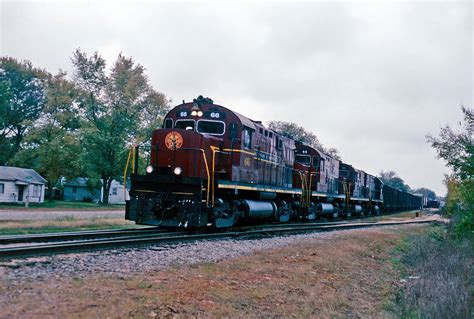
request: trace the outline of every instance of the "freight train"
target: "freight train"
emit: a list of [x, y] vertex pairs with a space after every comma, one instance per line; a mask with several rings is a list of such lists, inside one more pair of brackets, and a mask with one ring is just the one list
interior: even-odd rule
[[324, 216], [332, 218], [374, 214], [422, 208], [421, 198], [383, 184], [380, 179], [326, 154], [320, 150], [278, 133], [266, 127], [259, 121], [252, 120], [228, 108], [215, 104], [211, 99], [200, 96], [191, 102], [184, 102], [170, 110], [164, 119], [163, 127], [153, 131], [146, 172], [138, 173], [138, 150], [134, 151], [136, 159], [130, 179], [130, 199], [126, 203], [126, 219], [140, 224], [183, 228], [224, 227], [257, 222], [286, 222], [292, 220], [313, 220]]

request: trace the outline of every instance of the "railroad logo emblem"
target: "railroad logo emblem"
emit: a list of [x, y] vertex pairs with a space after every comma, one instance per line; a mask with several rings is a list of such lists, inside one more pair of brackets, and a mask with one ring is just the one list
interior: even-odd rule
[[177, 132], [173, 131], [173, 132], [168, 133], [165, 138], [165, 144], [167, 148], [171, 150], [175, 150], [181, 148], [183, 144], [183, 138], [181, 134]]

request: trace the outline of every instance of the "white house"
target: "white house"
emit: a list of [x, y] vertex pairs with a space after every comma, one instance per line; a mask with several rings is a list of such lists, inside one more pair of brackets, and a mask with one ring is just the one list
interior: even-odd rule
[[7, 203], [23, 203], [27, 202], [32, 203], [43, 203], [44, 201], [45, 188], [46, 180], [35, 171], [32, 169], [4, 166], [0, 166], [0, 202]]

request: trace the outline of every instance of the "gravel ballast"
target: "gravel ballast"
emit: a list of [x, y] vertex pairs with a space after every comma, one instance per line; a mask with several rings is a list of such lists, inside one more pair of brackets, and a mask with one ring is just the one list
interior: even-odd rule
[[[257, 251], [278, 248], [298, 243], [305, 242], [310, 239], [323, 240], [329, 239], [337, 234], [344, 233], [365, 231], [361, 230], [344, 230], [327, 233], [314, 233], [246, 240], [238, 240], [230, 239], [206, 241], [199, 241], [188, 243], [107, 250], [92, 252], [57, 255], [34, 258], [16, 259], [8, 261], [0, 261], [0, 274], [5, 280], [13, 282], [27, 280], [46, 280], [51, 278], [66, 277], [84, 278], [88, 275], [102, 273], [108, 275], [114, 275], [124, 276], [147, 272], [162, 270], [175, 265], [187, 265], [205, 262], [216, 262], [220, 260], [251, 254]], [[408, 226], [385, 226], [386, 229], [401, 227], [418, 227], [415, 225]]]

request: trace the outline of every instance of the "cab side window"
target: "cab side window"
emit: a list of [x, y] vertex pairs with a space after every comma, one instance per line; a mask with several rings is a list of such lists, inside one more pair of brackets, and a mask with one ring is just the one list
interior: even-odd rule
[[253, 148], [252, 147], [252, 133], [249, 129], [245, 128], [244, 128], [242, 132], [243, 136], [243, 144], [244, 148], [249, 149]]
[[314, 155], [312, 159], [312, 164], [314, 168], [319, 168], [320, 162], [320, 161], [319, 157], [318, 157]]
[[164, 128], [172, 128], [173, 126], [173, 120], [171, 118], [167, 118], [165, 121], [164, 126]]
[[229, 137], [230, 139], [234, 139], [237, 138], [238, 128], [237, 129], [237, 124], [235, 123], [231, 123], [229, 126]]

